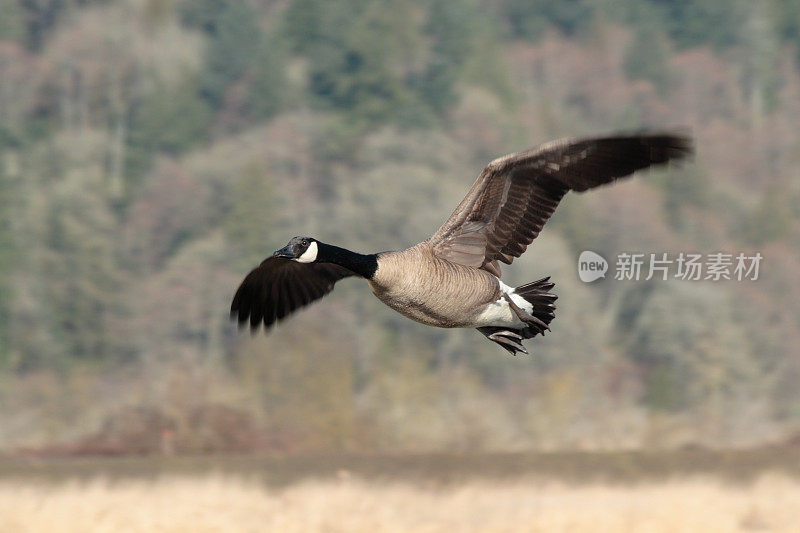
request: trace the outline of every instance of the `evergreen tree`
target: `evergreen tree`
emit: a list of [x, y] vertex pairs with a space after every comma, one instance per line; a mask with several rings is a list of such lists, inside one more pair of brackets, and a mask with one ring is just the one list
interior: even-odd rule
[[723, 49], [739, 44], [741, 37], [740, 31], [747, 19], [747, 11], [750, 7], [748, 2], [741, 0], [648, 0], [657, 10], [662, 18], [666, 23], [669, 33], [678, 46], [683, 47], [699, 46], [705, 44], [710, 44], [719, 49]]
[[210, 35], [215, 35], [218, 31], [218, 23], [222, 15], [230, 3], [230, 0], [184, 0], [181, 4], [179, 9], [182, 22], [188, 26], [199, 29]]
[[508, 0], [506, 7], [506, 13], [514, 36], [536, 41], [547, 29], [554, 28], [567, 35], [574, 35], [590, 22], [593, 14], [593, 7], [590, 1], [586, 0]]
[[214, 108], [220, 107], [227, 88], [241, 77], [248, 66], [255, 62], [263, 42], [263, 35], [259, 26], [257, 15], [245, 0], [229, 0], [213, 20], [213, 31], [209, 33], [209, 41], [202, 76], [202, 92]]
[[418, 89], [422, 101], [429, 105], [431, 109], [440, 114], [446, 111], [457, 99], [455, 88], [464, 64], [472, 52], [474, 41], [473, 35], [479, 30], [475, 8], [471, 2], [456, 2], [452, 0], [435, 0], [430, 4], [425, 32], [432, 41], [430, 59], [421, 77]]
[[55, 26], [65, 15], [69, 7], [69, 3], [62, 0], [40, 0], [38, 1], [31, 1], [17, 2], [25, 12], [24, 17], [26, 25], [26, 41], [29, 47], [35, 49], [39, 49]]
[[269, 239], [270, 218], [276, 204], [273, 191], [263, 166], [254, 161], [247, 165], [234, 186], [232, 196], [232, 208], [225, 221], [226, 236], [231, 243], [241, 251], [243, 268], [248, 268], [259, 261], [264, 253], [264, 245]]
[[287, 82], [284, 70], [285, 59], [283, 51], [276, 39], [270, 39], [262, 45], [254, 63], [251, 82], [249, 88], [248, 102], [254, 119], [268, 119], [278, 113], [284, 104], [287, 87]]
[[774, 0], [773, 5], [772, 14], [779, 37], [785, 42], [794, 48], [796, 56], [797, 63], [800, 64], [800, 3], [795, 0]]
[[148, 94], [134, 111], [129, 129], [126, 168], [126, 175], [135, 178], [140, 176], [148, 169], [153, 156], [160, 152], [175, 155], [184, 151], [205, 137], [211, 114], [208, 104], [200, 97], [195, 84], [188, 80], [175, 87], [169, 87], [154, 91]]
[[331, 31], [331, 21], [326, 19], [325, 3], [332, 4], [323, 0], [296, 0], [291, 2], [285, 15], [285, 35], [293, 52], [306, 52], [319, 45], [326, 39], [326, 35]]
[[652, 29], [641, 28], [636, 31], [635, 36], [626, 53], [625, 62], [626, 73], [630, 79], [643, 79], [652, 82], [659, 94], [663, 96], [668, 92], [672, 78], [668, 63], [669, 53], [669, 44], [666, 36]]
[[225, 93], [229, 86], [240, 78], [248, 67], [256, 61], [262, 48], [264, 37], [258, 22], [258, 14], [247, 0], [201, 0], [183, 2], [180, 11], [183, 24], [202, 30], [209, 39], [206, 50], [205, 62], [201, 77], [201, 86], [202, 94], [215, 109], [221, 105]]
[[[385, 122], [394, 116], [405, 97], [402, 81], [395, 68], [397, 51], [387, 46], [385, 36], [391, 29], [391, 13], [384, 2], [377, 2], [341, 27], [333, 29], [325, 43], [317, 46], [309, 53], [311, 62], [309, 83], [312, 95], [322, 104], [348, 113], [353, 120], [371, 125]], [[357, 0], [350, 0], [343, 9], [355, 7]]]

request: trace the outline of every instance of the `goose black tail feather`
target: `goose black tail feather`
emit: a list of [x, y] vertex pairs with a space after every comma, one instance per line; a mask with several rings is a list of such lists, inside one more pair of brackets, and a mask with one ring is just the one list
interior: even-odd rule
[[[533, 306], [531, 313], [521, 309], [514, 305], [512, 307], [518, 315], [521, 320], [534, 330], [534, 335], [539, 333], [544, 334], [545, 330], [549, 330], [549, 324], [554, 319], [555, 313], [555, 302], [559, 296], [548, 292], [554, 288], [554, 283], [550, 281], [550, 276], [538, 280], [518, 287], [514, 290], [514, 294], [519, 295]], [[522, 314], [518, 313], [522, 310]]]
[[544, 335], [545, 331], [549, 330], [549, 324], [554, 317], [556, 295], [549, 292], [554, 286], [548, 277], [517, 287], [513, 293], [519, 295], [532, 305], [531, 313], [515, 304], [510, 298], [506, 298], [511, 308], [527, 326], [519, 329], [513, 329], [501, 327], [481, 327], [476, 329], [488, 338], [514, 355], [519, 352], [528, 353], [521, 340], [532, 338], [539, 334]]

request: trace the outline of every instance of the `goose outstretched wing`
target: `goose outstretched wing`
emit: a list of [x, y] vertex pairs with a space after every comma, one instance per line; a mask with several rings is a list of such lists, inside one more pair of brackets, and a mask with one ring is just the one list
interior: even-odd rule
[[333, 263], [301, 263], [288, 259], [276, 257], [269, 257], [247, 275], [236, 292], [231, 305], [231, 316], [237, 319], [242, 328], [249, 320], [251, 329], [256, 330], [262, 322], [265, 329], [296, 311], [323, 297], [332, 291], [336, 282], [343, 278], [356, 275], [349, 270]]
[[462, 265], [485, 269], [499, 275], [498, 261], [508, 264], [521, 255], [537, 236], [566, 193], [571, 190], [581, 192], [630, 175], [640, 169], [685, 157], [692, 152], [692, 140], [684, 135], [667, 133], [642, 133], [625, 136], [581, 139], [563, 139], [547, 143], [531, 150], [508, 155], [493, 161], [485, 168], [458, 207], [429, 241], [436, 256]]

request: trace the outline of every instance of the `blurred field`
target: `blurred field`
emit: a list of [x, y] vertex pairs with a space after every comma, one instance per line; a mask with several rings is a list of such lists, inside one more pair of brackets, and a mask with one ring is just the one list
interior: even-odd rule
[[574, 451], [501, 453], [400, 453], [396, 454], [362, 453], [325, 453], [288, 455], [218, 454], [187, 456], [154, 455], [101, 457], [97, 456], [23, 456], [0, 458], [0, 480], [53, 484], [78, 480], [84, 482], [99, 478], [115, 482], [133, 479], [151, 481], [165, 477], [201, 477], [210, 473], [223, 477], [251, 479], [269, 487], [280, 488], [315, 479], [338, 479], [344, 471], [351, 477], [384, 483], [401, 482], [429, 486], [455, 486], [477, 481], [508, 483], [530, 478], [553, 480], [573, 484], [645, 484], [692, 477], [708, 477], [739, 484], [750, 484], [764, 474], [775, 472], [800, 480], [800, 447], [785, 445], [735, 450], [719, 450], [703, 449], [591, 452]]
[[800, 450], [787, 446], [746, 450], [704, 450], [656, 451], [475, 454], [329, 454], [278, 456], [243, 455], [37, 458], [0, 458], [0, 532], [165, 531], [386, 532], [643, 531], [800, 531]]
[[200, 476], [168, 476], [153, 480], [110, 481], [102, 478], [81, 482], [0, 482], [0, 530], [6, 532], [165, 531], [387, 532], [646, 531], [652, 532], [701, 531], [800, 531], [800, 482], [778, 475], [765, 475], [749, 485], [728, 484], [712, 478], [688, 478], [626, 486], [595, 483], [574, 485], [533, 479], [505, 482], [476, 480], [455, 486], [429, 486], [406, 482], [387, 483], [362, 481], [343, 474], [340, 479], [309, 480], [275, 490], [248, 478], [212, 475]]

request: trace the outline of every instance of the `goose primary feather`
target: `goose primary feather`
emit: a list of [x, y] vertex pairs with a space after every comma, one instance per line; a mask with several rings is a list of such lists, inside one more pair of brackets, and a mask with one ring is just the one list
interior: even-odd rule
[[489, 163], [452, 214], [430, 238], [406, 250], [364, 254], [327, 244], [310, 237], [296, 237], [249, 273], [234, 295], [230, 313], [243, 326], [249, 323], [251, 329], [266, 328], [331, 292], [336, 282], [350, 276], [366, 278], [374, 294], [389, 307], [418, 322], [437, 327], [472, 327], [511, 353], [527, 352], [521, 341], [546, 332], [554, 316], [556, 296], [550, 292], [554, 285], [548, 277], [513, 289], [502, 282], [500, 263], [511, 264], [533, 242], [568, 190], [580, 192], [632, 175], [635, 171], [686, 157], [693, 151], [690, 137], [673, 133], [642, 133], [627, 135], [553, 141], [530, 150], [504, 156]]

